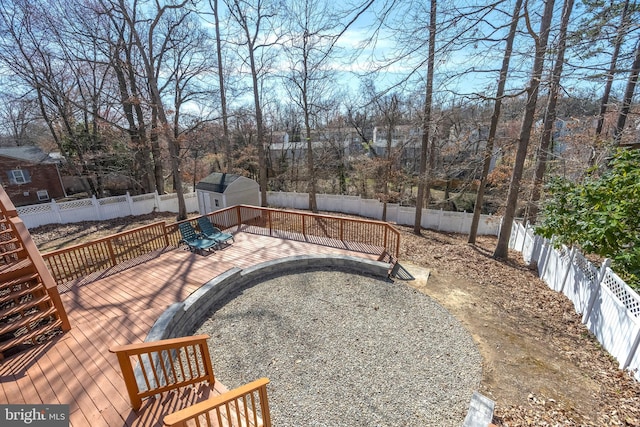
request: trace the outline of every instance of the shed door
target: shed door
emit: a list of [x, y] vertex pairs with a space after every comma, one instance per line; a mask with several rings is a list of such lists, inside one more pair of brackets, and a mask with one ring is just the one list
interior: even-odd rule
[[205, 212], [202, 214], [206, 214], [212, 212], [211, 205], [211, 198], [214, 196], [210, 193], [204, 193], [203, 201], [204, 203], [204, 208]]

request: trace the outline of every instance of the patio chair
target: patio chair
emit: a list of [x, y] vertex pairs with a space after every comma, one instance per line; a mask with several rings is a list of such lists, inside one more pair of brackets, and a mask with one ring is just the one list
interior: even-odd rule
[[184, 222], [178, 224], [179, 228], [182, 238], [179, 243], [185, 243], [191, 252], [195, 252], [210, 251], [218, 245], [218, 241], [212, 239], [200, 237], [190, 222]]
[[228, 243], [229, 240], [235, 242], [233, 234], [223, 232], [212, 224], [207, 217], [201, 217], [197, 220], [201, 235], [203, 238], [212, 239], [219, 243], [219, 244]]

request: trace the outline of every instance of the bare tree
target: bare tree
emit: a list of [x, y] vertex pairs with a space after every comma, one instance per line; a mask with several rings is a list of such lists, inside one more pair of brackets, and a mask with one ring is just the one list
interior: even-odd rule
[[44, 13], [36, 13], [33, 3], [17, 0], [10, 5], [0, 1], [0, 30], [5, 35], [0, 42], [0, 59], [5, 67], [14, 73], [14, 78], [28, 91], [35, 95], [40, 115], [46, 124], [55, 143], [61, 153], [68, 161], [67, 166], [73, 175], [77, 176], [88, 194], [99, 195], [91, 179], [86, 157], [87, 147], [82, 135], [78, 135], [75, 116], [80, 112], [74, 100], [76, 81], [69, 65], [60, 59], [59, 48], [55, 43], [55, 36], [48, 24], [51, 19]]
[[516, 0], [512, 14], [512, 18], [508, 33], [505, 42], [505, 51], [500, 71], [499, 78], [488, 135], [483, 157], [483, 168], [476, 196], [472, 221], [469, 234], [468, 243], [476, 243], [477, 231], [483, 203], [484, 194], [487, 184], [487, 179], [489, 172], [495, 144], [495, 140], [501, 113], [502, 102], [505, 92], [505, 88], [513, 50], [513, 46], [520, 16], [523, 0]]
[[378, 157], [380, 164], [381, 173], [377, 175], [377, 180], [382, 182], [382, 189], [381, 200], [383, 204], [382, 220], [386, 222], [387, 210], [387, 206], [390, 199], [390, 183], [398, 166], [397, 158], [402, 149], [402, 144], [393, 144], [396, 139], [396, 128], [399, 124], [401, 117], [400, 100], [397, 93], [392, 93], [381, 97], [375, 97], [375, 104], [380, 115], [384, 130], [386, 145], [383, 158]]
[[262, 89], [265, 83], [265, 78], [269, 63], [275, 58], [269, 54], [269, 49], [277, 45], [280, 41], [275, 20], [277, 13], [276, 5], [271, 3], [267, 0], [248, 1], [244, 0], [225, 0], [233, 20], [238, 24], [242, 32], [241, 44], [246, 46], [246, 61], [249, 68], [253, 91], [254, 113], [257, 138], [255, 142], [257, 151], [259, 170], [259, 181], [262, 206], [267, 206], [267, 189], [268, 185], [267, 164], [265, 146], [266, 142], [261, 99]]
[[223, 58], [222, 54], [223, 50], [223, 46], [220, 28], [221, 24], [220, 17], [219, 0], [210, 0], [209, 3], [214, 15], [214, 19], [217, 63], [219, 84], [220, 104], [223, 129], [222, 138], [223, 150], [225, 154], [224, 163], [224, 171], [229, 172], [233, 169], [233, 157], [229, 131], [228, 118], [227, 95]]
[[627, 117], [630, 111], [635, 89], [640, 71], [640, 38], [636, 44], [634, 55], [634, 60], [629, 74], [621, 108], [619, 113], [614, 132], [614, 146], [619, 146], [621, 143]]
[[535, 116], [537, 102], [544, 65], [544, 62], [551, 25], [553, 12], [554, 0], [545, 0], [544, 12], [541, 19], [539, 31], [537, 35], [531, 26], [529, 12], [525, 3], [525, 18], [528, 30], [535, 42], [535, 56], [529, 84], [527, 88], [527, 101], [518, 138], [516, 156], [510, 183], [506, 206], [496, 248], [494, 252], [494, 257], [505, 260], [508, 256], [508, 246], [516, 210], [522, 174]]
[[[599, 138], [602, 132], [606, 112], [615, 76], [619, 56], [622, 44], [629, 29], [631, 14], [629, 10], [630, 0], [625, 0], [622, 8], [620, 22], [617, 29], [613, 49], [611, 56], [609, 68], [607, 72], [605, 86], [600, 104], [600, 109], [596, 129], [596, 138]], [[588, 25], [593, 25], [590, 21]]]
[[[162, 135], [166, 138], [168, 144], [171, 167], [175, 190], [178, 197], [178, 220], [186, 219], [187, 215], [180, 167], [180, 146], [171, 129], [171, 125], [162, 98], [160, 88], [160, 65], [163, 61], [163, 56], [179, 41], [173, 38], [174, 33], [188, 17], [189, 11], [184, 8], [191, 0], [183, 0], [178, 3], [161, 5], [156, 2], [155, 9], [144, 9], [152, 14], [148, 19], [139, 16], [140, 11], [138, 1], [134, 0], [130, 6], [122, 0], [109, 4], [102, 0], [105, 11], [120, 14], [127, 24], [131, 33], [133, 42], [137, 48], [144, 68], [146, 80], [154, 110], [157, 115]], [[160, 34], [160, 26], [165, 15], [171, 14], [164, 34]]]
[[555, 126], [557, 114], [557, 106], [560, 87], [560, 82], [564, 64], [564, 60], [566, 48], [567, 32], [570, 17], [573, 9], [574, 0], [565, 0], [564, 2], [556, 50], [557, 54], [551, 77], [550, 86], [545, 114], [543, 124], [543, 129], [538, 148], [538, 152], [534, 174], [533, 185], [528, 211], [527, 220], [532, 223], [536, 222], [538, 211], [538, 203], [540, 199], [542, 191], [543, 180], [547, 167], [547, 162], [549, 147], [551, 146], [552, 132]]
[[[430, 11], [429, 34], [426, 86], [425, 93], [424, 111], [422, 121], [422, 137], [419, 176], [414, 224], [413, 232], [419, 236], [421, 233], [422, 210], [424, 206], [428, 206], [430, 195], [430, 173], [433, 169], [435, 158], [435, 146], [431, 138], [433, 88], [435, 60], [437, 22], [436, 17], [437, 7], [436, 0], [430, 0]], [[429, 169], [427, 169], [427, 156], [429, 159]]]

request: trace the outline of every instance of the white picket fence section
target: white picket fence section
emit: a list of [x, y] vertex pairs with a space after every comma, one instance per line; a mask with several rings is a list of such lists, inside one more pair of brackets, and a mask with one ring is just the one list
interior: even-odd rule
[[[318, 194], [316, 198], [319, 211], [346, 213], [379, 220], [382, 219], [384, 204], [378, 200], [366, 199], [356, 196]], [[471, 225], [473, 214], [469, 213], [427, 209], [423, 209], [421, 223], [423, 228], [447, 232], [468, 233]], [[309, 206], [309, 197], [307, 193], [283, 192], [267, 192], [268, 206], [308, 210]], [[387, 210], [386, 221], [392, 223], [403, 225], [413, 226], [415, 219], [415, 207], [404, 207], [397, 204], [387, 204]], [[478, 227], [478, 235], [498, 235], [501, 222], [501, 217], [489, 215], [481, 215]]]
[[550, 288], [567, 296], [573, 303], [576, 313], [582, 314], [582, 321], [608, 352], [618, 360], [620, 368], [632, 371], [636, 379], [640, 381], [640, 296], [611, 270], [609, 260], [605, 260], [600, 267], [596, 267], [586, 259], [578, 249], [565, 247], [555, 248], [552, 241], [535, 235], [532, 228], [516, 222], [511, 230], [510, 248], [521, 252], [524, 262], [537, 265], [538, 274]]
[[[20, 217], [29, 229], [48, 224], [64, 224], [85, 221], [105, 220], [134, 215], [141, 215], [155, 212], [178, 212], [178, 199], [175, 193], [160, 195], [156, 192], [137, 196], [125, 195], [98, 199], [94, 197], [87, 199], [76, 200], [67, 202], [56, 202], [18, 207], [17, 211]], [[195, 192], [184, 195], [188, 213], [198, 211], [198, 201]]]

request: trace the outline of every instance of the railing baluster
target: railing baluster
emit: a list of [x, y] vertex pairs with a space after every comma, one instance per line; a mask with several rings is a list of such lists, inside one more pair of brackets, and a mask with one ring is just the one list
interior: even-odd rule
[[215, 408], [216, 413], [217, 417], [218, 424], [221, 426], [222, 426], [222, 417], [219, 405], [218, 407]]
[[256, 404], [255, 393], [253, 392], [251, 392], [250, 396], [253, 415], [253, 422], [255, 426], [258, 426], [257, 411], [258, 408]]

